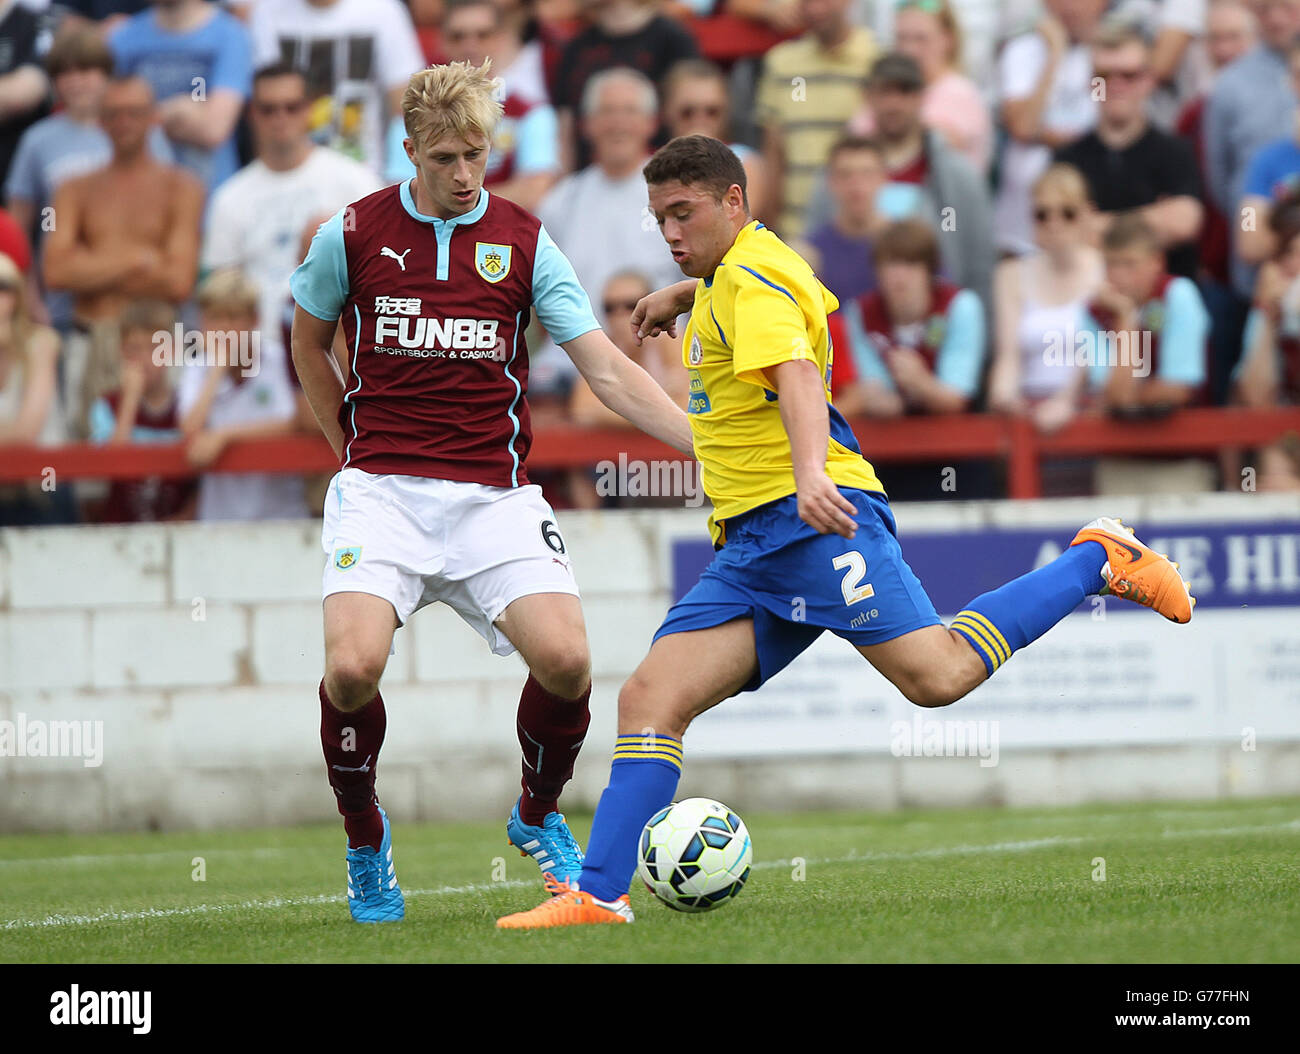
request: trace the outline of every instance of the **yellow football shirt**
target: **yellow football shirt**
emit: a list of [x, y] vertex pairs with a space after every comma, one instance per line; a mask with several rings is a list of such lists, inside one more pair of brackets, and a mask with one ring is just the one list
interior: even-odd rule
[[[709, 526], [716, 543], [722, 534], [717, 522], [796, 492], [789, 440], [781, 419], [777, 395], [765, 370], [785, 361], [813, 359], [823, 376], [829, 405], [829, 382], [833, 353], [827, 327], [827, 314], [839, 307], [836, 298], [820, 283], [807, 263], [761, 223], [753, 220], [742, 229], [710, 279], [700, 279], [683, 342], [683, 358], [690, 377], [689, 413], [703, 488], [715, 507]], [[842, 417], [831, 406], [827, 473], [837, 485], [873, 491], [885, 490]]]

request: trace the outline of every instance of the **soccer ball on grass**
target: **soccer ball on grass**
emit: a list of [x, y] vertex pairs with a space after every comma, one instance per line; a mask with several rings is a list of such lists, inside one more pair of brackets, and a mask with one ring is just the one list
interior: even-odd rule
[[656, 813], [647, 823], [640, 838], [638, 852], [638, 873], [649, 890], [669, 907], [682, 912], [700, 912], [710, 910], [735, 897], [745, 885], [750, 873], [752, 849], [748, 831], [739, 816], [717, 801], [696, 797], [674, 803]]

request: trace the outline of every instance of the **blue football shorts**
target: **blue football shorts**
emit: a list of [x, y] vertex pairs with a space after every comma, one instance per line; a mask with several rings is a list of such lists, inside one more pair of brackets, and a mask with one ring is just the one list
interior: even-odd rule
[[856, 508], [857, 533], [851, 541], [837, 534], [822, 535], [799, 518], [795, 494], [773, 501], [725, 521], [725, 543], [690, 591], [670, 609], [654, 637], [714, 627], [741, 617], [753, 619], [759, 670], [742, 691], [753, 691], [789, 664], [827, 630], [855, 645], [875, 645], [941, 622], [918, 578], [903, 559], [891, 508], [884, 494], [843, 487], [839, 490]]

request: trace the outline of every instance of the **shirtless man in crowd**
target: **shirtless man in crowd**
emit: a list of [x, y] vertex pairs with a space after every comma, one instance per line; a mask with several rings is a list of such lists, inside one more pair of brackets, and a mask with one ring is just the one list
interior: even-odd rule
[[117, 319], [128, 300], [148, 297], [178, 304], [188, 298], [196, 281], [204, 191], [198, 180], [182, 169], [158, 162], [148, 150], [149, 132], [157, 117], [153, 94], [147, 82], [137, 76], [114, 79], [106, 89], [100, 118], [112, 144], [113, 154], [106, 166], [64, 183], [56, 193], [44, 258], [44, 272], [48, 288], [68, 290], [75, 295], [74, 328], [65, 338], [66, 376], [64, 394], [75, 430], [95, 397], [115, 378]]

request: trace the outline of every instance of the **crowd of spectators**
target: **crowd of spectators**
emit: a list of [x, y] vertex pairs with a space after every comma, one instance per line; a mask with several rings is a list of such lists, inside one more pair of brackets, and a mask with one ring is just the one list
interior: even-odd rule
[[[195, 477], [48, 488], [39, 481], [0, 485], [0, 524], [306, 516], [319, 499], [319, 480], [203, 474], [233, 439], [316, 430], [288, 356], [289, 278], [318, 225], [348, 202], [411, 176], [399, 103], [410, 75], [430, 62], [492, 60], [505, 113], [493, 136], [487, 188], [534, 211], [569, 258], [615, 343], [684, 400], [686, 376], [671, 339], [634, 345], [626, 321], [639, 295], [681, 277], [647, 209], [641, 167], [656, 146], [679, 134], [704, 133], [730, 143], [746, 167], [751, 212], [802, 253], [841, 304], [832, 319], [834, 403], [846, 414], [880, 419], [977, 411], [1024, 417], [1047, 433], [1082, 415], [1157, 417], [1194, 405], [1276, 406], [1300, 403], [1300, 0], [66, 0], [0, 0], [0, 444], [183, 442]], [[1300, 490], [1300, 444], [1293, 437], [1261, 452], [1225, 450], [1218, 461], [1112, 459], [1058, 466], [1055, 492], [1237, 487], [1243, 459], [1253, 459], [1267, 488]], [[617, 427], [545, 334], [530, 332], [535, 422]], [[543, 477], [556, 505], [600, 503], [585, 471]], [[930, 465], [884, 473], [895, 496], [938, 497]], [[717, 34], [718, 15], [755, 44], [743, 55]]]

